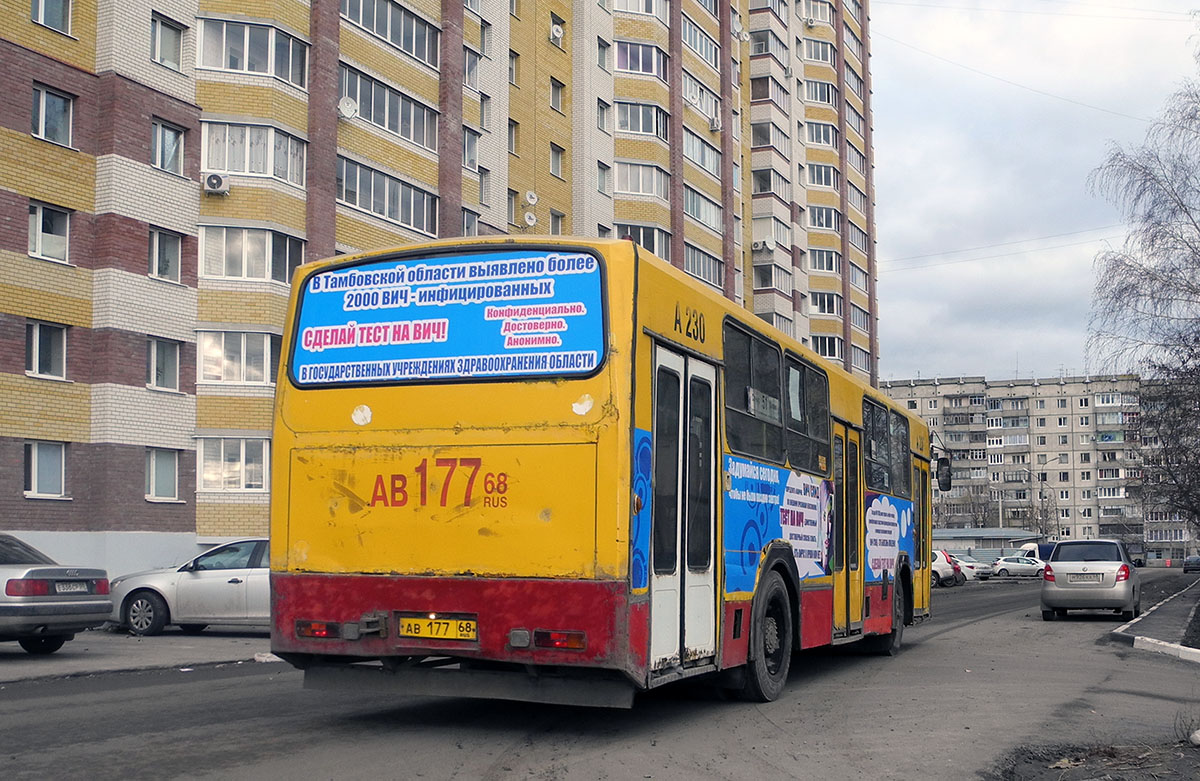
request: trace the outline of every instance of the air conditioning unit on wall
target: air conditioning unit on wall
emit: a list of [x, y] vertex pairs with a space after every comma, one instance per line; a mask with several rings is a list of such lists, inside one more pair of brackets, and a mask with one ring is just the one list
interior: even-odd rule
[[769, 240], [757, 240], [753, 242], [752, 247], [753, 251], [771, 251], [774, 249], [774, 245], [773, 241], [768, 239]]
[[227, 175], [219, 173], [209, 173], [204, 175], [203, 190], [206, 194], [228, 194], [230, 189], [230, 180]]

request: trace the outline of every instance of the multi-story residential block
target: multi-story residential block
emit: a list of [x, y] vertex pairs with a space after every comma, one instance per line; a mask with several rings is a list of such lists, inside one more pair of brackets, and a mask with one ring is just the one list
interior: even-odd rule
[[954, 487], [948, 493], [934, 492], [934, 525], [950, 528], [997, 526], [1028, 529], [1046, 535], [1047, 540], [1116, 537], [1144, 544], [1151, 557], [1179, 558], [1186, 547], [1197, 545], [1184, 519], [1163, 512], [1154, 503], [1152, 487], [1142, 483], [1143, 460], [1154, 451], [1152, 438], [1143, 437], [1138, 426], [1140, 377], [1128, 375], [999, 381], [976, 377], [894, 380], [883, 384], [886, 393], [924, 417], [931, 428], [935, 448], [952, 459]]
[[291, 273], [304, 261], [431, 238], [503, 232], [628, 237], [793, 334], [873, 379], [876, 350], [867, 15], [860, 2], [602, 0], [578, 5], [552, 0], [269, 0], [240, 5], [212, 0], [35, 0], [0, 5], [0, 458], [0, 510], [10, 527], [63, 557], [100, 563], [116, 571], [190, 553], [196, 544], [267, 532], [272, 399]]

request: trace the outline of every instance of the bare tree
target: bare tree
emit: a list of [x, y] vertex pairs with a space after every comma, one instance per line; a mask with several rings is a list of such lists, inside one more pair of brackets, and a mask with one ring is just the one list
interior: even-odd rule
[[1138, 370], [1143, 377], [1142, 412], [1135, 433], [1154, 447], [1145, 467], [1146, 503], [1183, 516], [1200, 531], [1200, 317], [1200, 84], [1190, 80], [1170, 98], [1160, 118], [1152, 124], [1143, 143], [1130, 149], [1113, 144], [1103, 164], [1092, 174], [1091, 185], [1123, 210], [1129, 231], [1122, 247], [1098, 252], [1089, 345], [1098, 359]]

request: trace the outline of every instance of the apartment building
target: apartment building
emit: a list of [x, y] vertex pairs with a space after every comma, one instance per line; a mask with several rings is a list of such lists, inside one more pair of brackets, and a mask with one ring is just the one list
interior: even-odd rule
[[884, 384], [884, 392], [927, 420], [933, 434], [934, 448], [952, 459], [954, 487], [948, 493], [934, 492], [934, 525], [943, 528], [1005, 527], [1026, 529], [1045, 535], [1047, 540], [1116, 537], [1144, 544], [1151, 558], [1179, 558], [1185, 549], [1197, 545], [1184, 519], [1155, 507], [1151, 488], [1142, 484], [1143, 459], [1153, 456], [1154, 438], [1144, 438], [1138, 429], [1140, 377], [1130, 374], [998, 381], [978, 376], [890, 381]]
[[[122, 569], [152, 559], [173, 560], [201, 544], [267, 532], [272, 399], [291, 273], [304, 261], [436, 237], [498, 233], [627, 236], [793, 334], [813, 340], [818, 349], [873, 378], [876, 355], [866, 11], [860, 3], [628, 0], [569, 3], [558, 0], [251, 0], [34, 0], [0, 6], [0, 424], [0, 507], [9, 528], [56, 554]], [[842, 303], [810, 305], [809, 285]]]

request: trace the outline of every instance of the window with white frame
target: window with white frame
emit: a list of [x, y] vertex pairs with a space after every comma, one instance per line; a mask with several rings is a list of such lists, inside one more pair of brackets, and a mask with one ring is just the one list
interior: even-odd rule
[[789, 138], [786, 132], [772, 122], [751, 123], [751, 146], [755, 148], [764, 147], [772, 147], [786, 154], [790, 148]]
[[44, 204], [31, 202], [28, 208], [29, 218], [28, 253], [35, 257], [66, 262], [68, 257], [69, 213], [65, 210]]
[[386, 83], [343, 64], [339, 73], [339, 94], [344, 97], [350, 97], [357, 101], [359, 108], [358, 116], [369, 123], [385, 129], [425, 149], [437, 151], [437, 125], [438, 111]]
[[518, 208], [518, 193], [510, 188], [507, 192], [507, 220], [509, 224], [516, 225], [516, 220]]
[[715, 119], [719, 117], [720, 107], [720, 98], [716, 93], [706, 87], [702, 82], [686, 71], [683, 72], [683, 97], [685, 101], [696, 108], [701, 114], [710, 119]]
[[810, 185], [829, 188], [838, 188], [840, 184], [840, 174], [835, 166], [831, 165], [812, 163], [807, 166], [808, 170], [808, 181]]
[[832, 64], [834, 61], [835, 50], [833, 45], [826, 41], [809, 38], [804, 39], [804, 55], [806, 60], [817, 62], [822, 62]]
[[836, 147], [838, 143], [838, 131], [836, 126], [828, 123], [808, 121], [807, 126], [807, 139], [809, 144], [820, 146]]
[[509, 83], [514, 86], [518, 86], [519, 64], [519, 54], [514, 51], [510, 50], [509, 60], [508, 75]]
[[463, 85], [468, 88], [477, 91], [479, 88], [479, 66], [481, 58], [479, 53], [470, 48], [464, 47], [464, 62]]
[[26, 373], [32, 376], [61, 379], [65, 379], [66, 326], [42, 322], [32, 321], [26, 323], [25, 366]]
[[838, 273], [841, 273], [841, 255], [837, 251], [826, 249], [810, 248], [809, 253], [810, 264], [809, 264], [810, 270]]
[[565, 149], [551, 142], [550, 147], [549, 165], [551, 174], [561, 178], [563, 175], [564, 167]]
[[204, 122], [202, 126], [204, 153], [202, 168], [207, 171], [252, 175], [270, 176], [303, 187], [305, 182], [306, 142], [273, 127], [265, 126]]
[[793, 280], [791, 270], [772, 264], [755, 265], [753, 269], [754, 290], [772, 289], [791, 296]]
[[235, 72], [270, 75], [301, 88], [305, 88], [307, 79], [307, 44], [276, 28], [264, 25], [209, 19], [203, 19], [201, 57], [201, 67]]
[[519, 124], [516, 120], [509, 119], [508, 123], [507, 140], [507, 147], [509, 154], [518, 155], [519, 131]]
[[822, 0], [804, 0], [804, 11], [803, 15], [807, 18], [811, 18], [816, 21], [829, 23], [834, 19], [832, 3]]
[[843, 39], [848, 50], [861, 62], [864, 60], [864, 51], [862, 42], [858, 35], [852, 30], [848, 24], [844, 24], [844, 35]]
[[551, 235], [560, 235], [564, 232], [565, 220], [565, 214], [551, 209], [550, 218], [550, 231]]
[[685, 242], [684, 251], [684, 270], [689, 274], [713, 286], [722, 287], [724, 283], [724, 265], [721, 259], [690, 244]]
[[150, 388], [166, 390], [179, 390], [179, 366], [180, 346], [179, 342], [151, 337], [147, 341], [146, 384]]
[[843, 342], [842, 337], [817, 335], [812, 335], [812, 342], [814, 351], [825, 357], [839, 359], [843, 359]]
[[440, 30], [433, 24], [399, 3], [388, 0], [361, 2], [357, 0], [341, 0], [341, 15], [356, 25], [389, 42], [410, 56], [434, 69], [438, 68]]
[[790, 110], [790, 95], [786, 87], [770, 76], [763, 76], [751, 78], [751, 97], [752, 101], [769, 100], [773, 102], [786, 112]]
[[178, 175], [182, 175], [184, 130], [161, 120], [152, 121], [151, 158], [152, 166], [161, 170]]
[[867, 163], [866, 156], [851, 143], [847, 143], [847, 150], [848, 158], [851, 164], [859, 173], [866, 174], [867, 170]]
[[668, 22], [669, 5], [668, 0], [614, 0], [613, 5], [614, 10], [619, 11], [656, 16], [661, 21], [665, 24]]
[[773, 57], [781, 64], [787, 65], [790, 54], [785, 42], [769, 29], [751, 31], [751, 56], [766, 55]]
[[684, 127], [684, 157], [715, 177], [720, 178], [720, 171], [722, 155], [719, 149], [711, 144], [689, 129]]
[[869, 279], [867, 272], [855, 263], [850, 262], [850, 281], [853, 286], [865, 291], [867, 290]]
[[805, 80], [805, 100], [809, 102], [835, 106], [838, 101], [838, 93], [836, 85], [830, 82], [815, 80]]
[[303, 262], [304, 241], [279, 232], [261, 229], [213, 226], [203, 226], [201, 230], [201, 276], [211, 278], [272, 280], [288, 284], [296, 267]]
[[476, 212], [463, 208], [462, 213], [463, 217], [462, 236], [478, 236], [478, 222], [479, 216]]
[[664, 260], [670, 261], [670, 246], [671, 234], [656, 226], [651, 226], [616, 223], [614, 227], [617, 237], [623, 239], [628, 238], [655, 255]]
[[648, 103], [636, 103], [617, 101], [617, 130], [623, 132], [646, 135], [654, 135], [664, 141], [669, 141], [669, 114], [656, 104]]
[[849, 238], [850, 244], [864, 253], [868, 253], [869, 241], [869, 237], [867, 233], [855, 223], [851, 220], [849, 223]]
[[720, 46], [689, 17], [684, 13], [682, 25], [682, 35], [683, 43], [717, 71], [720, 67]]
[[31, 18], [34, 22], [66, 34], [70, 34], [71, 0], [32, 0], [31, 9]]
[[559, 112], [563, 112], [564, 106], [565, 84], [552, 77], [550, 79], [550, 104], [551, 108]]
[[176, 282], [180, 281], [182, 235], [156, 228], [151, 228], [149, 232], [148, 265], [149, 276], [160, 279]]
[[610, 71], [610, 54], [611, 44], [602, 38], [597, 37], [597, 66], [604, 71]]
[[65, 458], [66, 444], [62, 442], [38, 441], [26, 441], [24, 445], [24, 494], [29, 497], [65, 497]]
[[374, 214], [382, 218], [431, 236], [435, 236], [437, 228], [438, 197], [406, 182], [379, 171], [339, 156], [337, 160], [335, 198], [342, 203]]
[[178, 500], [178, 451], [158, 448], [147, 448], [145, 452], [145, 498], [149, 500]]
[[853, 93], [860, 97], [863, 95], [864, 87], [863, 80], [856, 70], [847, 62], [844, 67], [845, 73], [845, 80], [847, 85]]
[[650, 195], [666, 200], [668, 196], [670, 174], [658, 166], [646, 163], [637, 163], [616, 161], [616, 192], [626, 194]]
[[234, 492], [266, 490], [269, 465], [269, 443], [268, 439], [216, 438], [202, 437], [198, 439], [199, 481], [199, 490]]
[[826, 292], [810, 291], [810, 298], [813, 314], [835, 315], [840, 316], [843, 311], [843, 301], [841, 296], [830, 292]]
[[791, 199], [791, 184], [784, 175], [773, 168], [752, 171], [752, 194], [774, 194], [788, 203]]
[[872, 363], [871, 354], [867, 350], [856, 345], [852, 345], [852, 366], [864, 371], [870, 371]]
[[597, 161], [597, 191], [608, 196], [611, 186], [610, 180], [611, 176], [611, 167], [601, 161]]
[[615, 44], [616, 48], [616, 70], [620, 72], [634, 73], [654, 76], [665, 82], [669, 82], [668, 57], [667, 53], [656, 46], [652, 44], [618, 40]]
[[870, 332], [870, 324], [871, 320], [869, 311], [855, 304], [851, 304], [851, 322], [852, 326], [866, 332]]
[[70, 146], [72, 141], [72, 118], [73, 98], [63, 93], [39, 84], [34, 84], [32, 94], [31, 135], [35, 137], [65, 146]]
[[234, 332], [202, 331], [198, 333], [197, 348], [199, 353], [198, 364], [198, 380], [204, 382], [214, 382], [259, 385], [273, 385], [278, 368], [280, 337], [274, 334], [250, 332]]
[[865, 137], [866, 133], [866, 121], [862, 114], [855, 109], [851, 105], [846, 105], [846, 114], [847, 124], [859, 134], [859, 136]]
[[181, 70], [182, 54], [183, 26], [156, 14], [152, 14], [151, 25], [151, 60], [177, 71]]
[[841, 231], [841, 215], [839, 211], [833, 207], [811, 206], [808, 210], [809, 220], [809, 227], [815, 229], [823, 229], [837, 231]]
[[611, 105], [602, 99], [597, 99], [597, 127], [606, 133], [610, 132], [611, 120]]
[[478, 147], [481, 134], [463, 125], [463, 167], [474, 172], [478, 170]]
[[867, 211], [867, 198], [866, 193], [851, 182], [848, 187], [848, 200], [852, 207], [865, 216]]
[[684, 192], [684, 213], [717, 233], [722, 233], [722, 206], [689, 186], [685, 185]]

